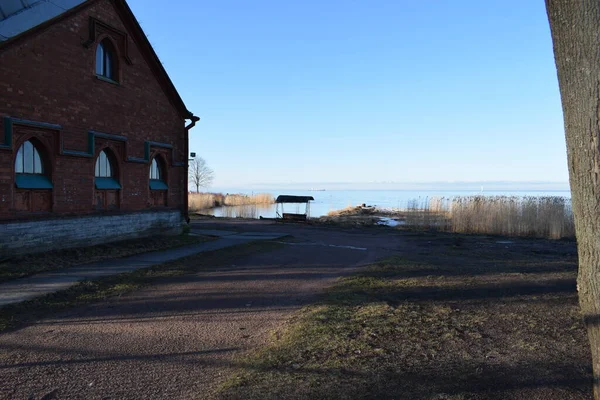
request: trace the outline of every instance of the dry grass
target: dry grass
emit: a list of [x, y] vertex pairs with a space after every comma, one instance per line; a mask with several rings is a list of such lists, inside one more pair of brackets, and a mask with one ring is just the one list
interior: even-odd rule
[[374, 213], [377, 209], [373, 207], [352, 206], [348, 206], [338, 210], [333, 210], [328, 212], [327, 216], [332, 217], [340, 216], [357, 215], [370, 215]]
[[589, 348], [575, 292], [577, 261], [574, 243], [520, 239], [508, 249], [494, 238], [438, 233], [405, 235], [403, 240], [411, 244], [400, 255], [378, 263], [340, 280], [313, 305], [305, 308], [291, 319], [289, 324], [275, 332], [268, 346], [236, 360], [239, 366], [236, 374], [221, 386], [218, 399], [396, 399], [451, 400], [544, 399], [581, 400], [590, 398], [592, 373], [589, 363]]
[[405, 225], [411, 227], [416, 227], [428, 229], [443, 230], [448, 230], [450, 226], [449, 214], [446, 199], [444, 198], [433, 197], [409, 201], [405, 213]]
[[329, 223], [350, 223], [354, 225], [368, 225], [377, 224], [382, 216], [397, 220], [401, 229], [430, 230], [459, 233], [500, 235], [507, 236], [548, 238], [550, 239], [575, 238], [574, 222], [570, 199], [556, 196], [528, 196], [524, 197], [510, 196], [460, 196], [458, 197], [425, 197], [409, 201], [404, 209], [380, 209], [369, 207], [349, 207], [328, 213], [327, 217], [322, 217], [319, 221]]
[[452, 202], [450, 211], [452, 223], [452, 231], [466, 233], [484, 233], [511, 236], [528, 236], [543, 237], [555, 239], [575, 237], [574, 223], [570, 200], [560, 197], [515, 197], [501, 196], [495, 197], [473, 196], [455, 198]]
[[550, 196], [537, 197], [533, 196], [520, 197], [514, 196], [466, 196], [451, 198], [426, 198], [409, 202], [408, 207], [401, 212], [405, 215], [405, 226], [412, 227], [434, 229], [462, 233], [493, 234], [497, 235], [514, 236], [541, 237], [554, 239], [569, 238], [575, 237], [574, 223], [570, 200], [562, 197]]
[[223, 204], [224, 197], [222, 194], [206, 193], [190, 193], [188, 196], [188, 205], [189, 211], [193, 212], [205, 209], [213, 208], [219, 206]]
[[225, 196], [223, 205], [228, 206], [235, 206], [255, 204], [273, 204], [274, 200], [273, 196], [267, 193], [259, 193], [251, 196], [239, 194], [229, 194]]
[[259, 193], [254, 195], [234, 194], [210, 193], [190, 193], [188, 196], [188, 205], [189, 211], [194, 212], [222, 206], [236, 206], [260, 204], [270, 204], [274, 203], [274, 197], [267, 193]]

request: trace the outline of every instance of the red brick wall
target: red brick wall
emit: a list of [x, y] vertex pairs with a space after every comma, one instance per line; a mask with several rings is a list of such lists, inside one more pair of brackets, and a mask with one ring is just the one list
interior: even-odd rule
[[[187, 134], [183, 117], [176, 110], [129, 33], [127, 45], [130, 64], [125, 61], [124, 46], [118, 44], [122, 37], [109, 31], [102, 31], [99, 40], [108, 35], [116, 45], [119, 58], [119, 85], [98, 79], [95, 74], [95, 43], [86, 48], [83, 44], [89, 37], [89, 17], [93, 17], [122, 32], [128, 32], [109, 0], [100, 0], [40, 32], [0, 49], [0, 118], [6, 116], [45, 123], [61, 125], [62, 129], [57, 130], [15, 125], [11, 149], [0, 149], [0, 220], [25, 216], [15, 208], [14, 160], [18, 147], [30, 137], [36, 137], [42, 145], [42, 153], [47, 158], [54, 187], [52, 191], [52, 212], [56, 214], [87, 213], [95, 212], [94, 168], [97, 154], [106, 146], [110, 147], [118, 160], [119, 181], [122, 187], [118, 194], [121, 211], [132, 211], [150, 208], [154, 202], [148, 184], [150, 162], [138, 163], [127, 161], [128, 157], [144, 158], [144, 142], [151, 141], [173, 145], [174, 151], [153, 147], [150, 154], [161, 153], [166, 161], [168, 185], [167, 206], [183, 209], [187, 192], [187, 166], [174, 166], [172, 162], [182, 162], [187, 165]], [[128, 137], [126, 142], [96, 137], [94, 157], [62, 155], [61, 148], [83, 152], [88, 151], [88, 134], [90, 130]], [[0, 144], [4, 144], [4, 127], [0, 125]]]

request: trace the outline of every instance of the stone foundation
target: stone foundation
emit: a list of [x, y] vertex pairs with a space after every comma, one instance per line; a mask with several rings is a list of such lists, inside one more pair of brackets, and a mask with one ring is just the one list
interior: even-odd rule
[[130, 239], [159, 235], [176, 235], [181, 233], [185, 222], [179, 210], [167, 210], [108, 215], [95, 215], [44, 220], [18, 221], [0, 223], [0, 259], [15, 255], [41, 252], [60, 249], [89, 246]]

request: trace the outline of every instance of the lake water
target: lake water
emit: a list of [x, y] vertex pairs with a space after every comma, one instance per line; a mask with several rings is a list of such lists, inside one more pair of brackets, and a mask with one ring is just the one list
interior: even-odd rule
[[[450, 199], [457, 196], [483, 195], [488, 196], [556, 196], [570, 198], [569, 190], [559, 191], [527, 191], [523, 190], [509, 191], [448, 191], [422, 190], [418, 191], [410, 190], [333, 190], [321, 191], [299, 190], [261, 190], [260, 193], [268, 193], [276, 197], [283, 194], [288, 195], [313, 196], [315, 201], [310, 203], [310, 217], [317, 217], [325, 215], [331, 211], [342, 209], [346, 207], [364, 204], [381, 208], [406, 208], [409, 203], [425, 204], [432, 198]], [[221, 217], [229, 217], [260, 218], [258, 217], [274, 218], [276, 214], [276, 205], [253, 205], [249, 206], [221, 207], [201, 212]], [[284, 211], [292, 213], [305, 213], [305, 204], [284, 204]], [[231, 191], [227, 193], [237, 193], [251, 195], [260, 191], [240, 190], [238, 191]]]

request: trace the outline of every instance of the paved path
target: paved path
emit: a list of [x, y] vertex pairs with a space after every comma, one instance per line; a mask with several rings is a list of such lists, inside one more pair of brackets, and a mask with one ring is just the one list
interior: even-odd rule
[[233, 264], [188, 276], [172, 278], [139, 291], [51, 316], [19, 330], [0, 334], [0, 399], [39, 399], [52, 393], [59, 399], [199, 399], [210, 398], [214, 390], [237, 367], [244, 367], [237, 356], [267, 343], [273, 332], [282, 328], [295, 311], [314, 300], [314, 296], [333, 283], [341, 275], [351, 272], [357, 267], [397, 252], [403, 248], [401, 236], [373, 231], [344, 231], [303, 226], [240, 222], [221, 223], [215, 221], [195, 225], [194, 231], [209, 229], [242, 232], [263, 232], [290, 233], [295, 239], [276, 250], [257, 254], [237, 260]]
[[240, 233], [232, 231], [209, 229], [211, 230], [199, 230], [195, 233], [203, 235], [220, 237], [216, 240], [167, 250], [139, 254], [132, 256], [87, 264], [52, 272], [43, 273], [0, 284], [0, 307], [6, 305], [20, 302], [68, 288], [84, 280], [91, 280], [112, 275], [129, 272], [171, 261], [198, 253], [216, 250], [256, 240], [270, 240], [280, 238], [287, 235], [285, 233], [249, 232]]

